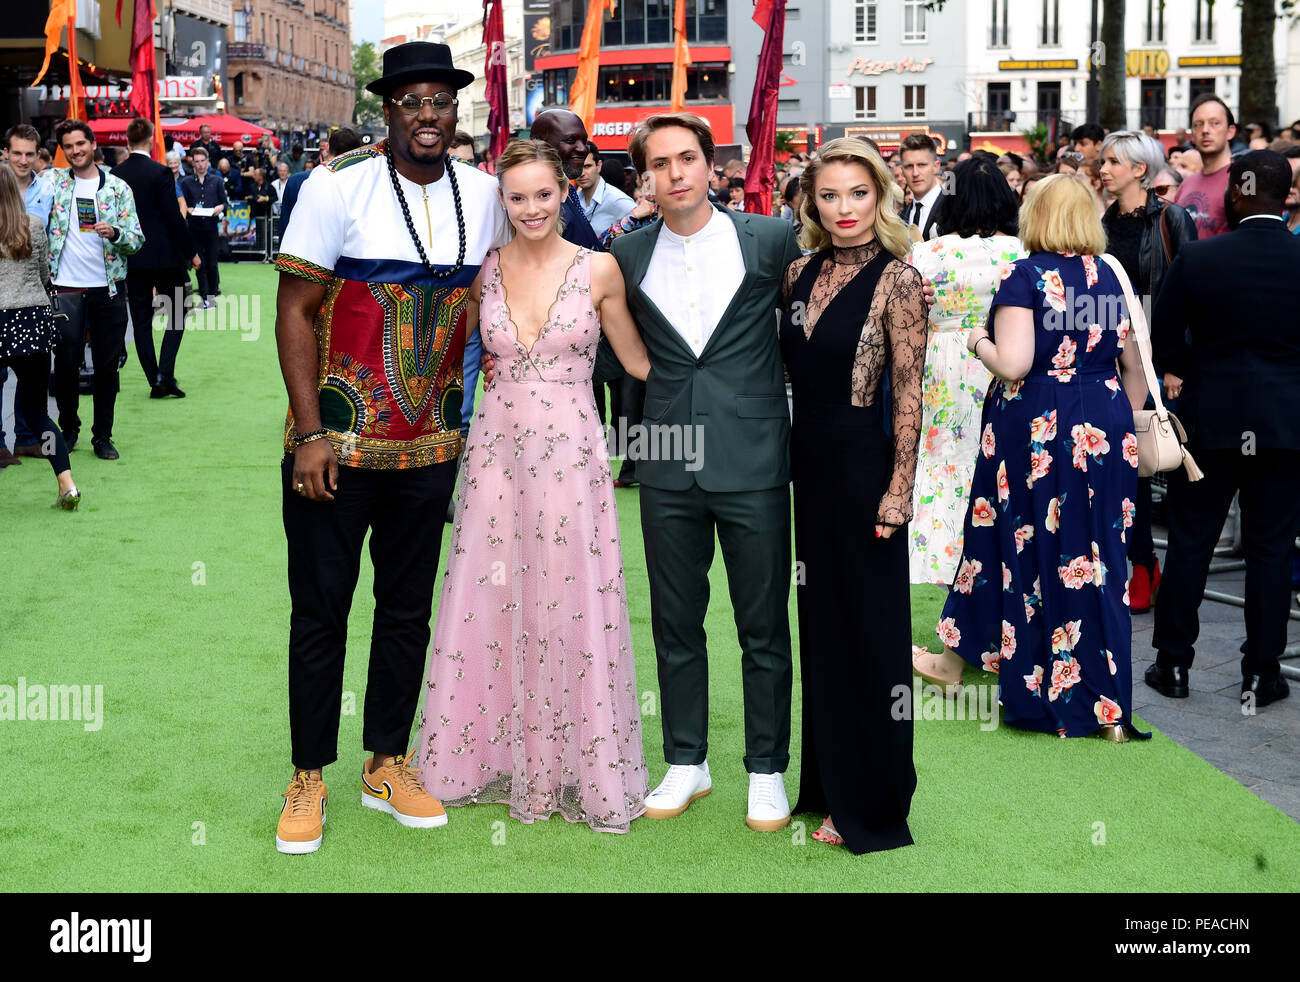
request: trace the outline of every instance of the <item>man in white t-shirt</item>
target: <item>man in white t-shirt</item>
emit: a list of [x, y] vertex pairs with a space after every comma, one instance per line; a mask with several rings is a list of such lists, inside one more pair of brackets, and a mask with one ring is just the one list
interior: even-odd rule
[[102, 172], [94, 162], [95, 138], [87, 123], [70, 118], [59, 123], [54, 134], [71, 166], [66, 170], [54, 167], [50, 183], [54, 197], [49, 221], [50, 273], [58, 294], [59, 311], [70, 318], [55, 349], [54, 384], [61, 428], [70, 450], [77, 443], [81, 422], [78, 414], [79, 372], [89, 331], [93, 362], [93, 449], [100, 459], [116, 459], [120, 456], [112, 441], [115, 402], [119, 384], [118, 374], [128, 320], [125, 284], [128, 256], [137, 252], [144, 241], [132, 192], [124, 180]]
[[363, 737], [373, 756], [363, 767], [362, 805], [387, 812], [407, 827], [430, 828], [446, 823], [443, 807], [423, 788], [406, 755], [430, 637], [430, 616], [445, 512], [452, 493], [461, 441], [464, 334], [470, 287], [488, 250], [507, 242], [508, 227], [494, 177], [447, 156], [457, 123], [457, 92], [473, 82], [473, 74], [454, 68], [447, 45], [412, 41], [384, 52], [382, 76], [367, 87], [381, 97], [388, 126], [387, 140], [339, 155], [303, 183], [276, 262], [280, 275], [276, 337], [289, 400], [282, 467], [283, 503], [292, 608], [289, 648], [289, 690], [293, 777], [276, 833], [277, 850], [288, 853], [313, 852], [321, 844], [326, 796], [322, 768], [336, 759], [348, 615], [366, 532], [375, 573], [376, 599]]

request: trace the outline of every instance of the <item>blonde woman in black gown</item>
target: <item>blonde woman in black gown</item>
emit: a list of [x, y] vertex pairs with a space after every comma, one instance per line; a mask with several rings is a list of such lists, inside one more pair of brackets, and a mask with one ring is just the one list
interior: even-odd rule
[[904, 261], [912, 244], [896, 210], [894, 186], [880, 154], [859, 139], [843, 138], [826, 143], [802, 177], [802, 245], [815, 251], [794, 261], [785, 274], [781, 344], [794, 395], [791, 443], [796, 549], [801, 575], [797, 589], [803, 701], [801, 790], [795, 811], [827, 815], [814, 837], [858, 854], [912, 844], [907, 818], [916, 781], [912, 757], [911, 625], [907, 538], [922, 414], [921, 385], [928, 315], [921, 275]]

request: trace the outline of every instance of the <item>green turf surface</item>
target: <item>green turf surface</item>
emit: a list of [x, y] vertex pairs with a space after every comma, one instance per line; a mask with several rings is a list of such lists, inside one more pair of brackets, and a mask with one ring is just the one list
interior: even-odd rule
[[[981, 727], [978, 721], [918, 719], [915, 757], [919, 783], [910, 815], [915, 847], [857, 858], [807, 838], [820, 815], [779, 834], [747, 831], [738, 647], [720, 558], [714, 565], [710, 613], [712, 794], [673, 822], [636, 821], [626, 837], [599, 833], [555, 819], [527, 827], [509, 818], [505, 805], [455, 809], [443, 830], [409, 830], [359, 804], [361, 716], [372, 603], [367, 559], [353, 606], [346, 683], [359, 713], [341, 718], [340, 761], [325, 771], [331, 793], [324, 847], [312, 856], [281, 856], [274, 851], [274, 826], [290, 773], [286, 667], [288, 606], [278, 467], [285, 400], [273, 336], [275, 274], [268, 266], [223, 266], [223, 291], [260, 298], [260, 337], [237, 331], [191, 331], [181, 348], [177, 375], [190, 398], [152, 402], [132, 352], [117, 410], [118, 462], [100, 462], [89, 452], [89, 397], [83, 397], [85, 445], [73, 454], [73, 473], [86, 498], [75, 515], [50, 510], [56, 487], [46, 464], [32, 460], [0, 472], [4, 629], [0, 639], [0, 683], [103, 685], [103, 728], [87, 732], [81, 722], [2, 721], [0, 880], [9, 890], [639, 890], [1293, 890], [1300, 879], [1300, 826], [1166, 737], [1121, 746]], [[640, 691], [658, 699], [636, 491], [618, 493]], [[913, 590], [913, 636], [929, 645], [943, 591], [930, 587]], [[657, 717], [645, 717], [646, 755], [655, 782], [664, 772]], [[794, 764], [785, 781], [792, 802], [797, 790], [799, 700], [796, 679]], [[968, 683], [993, 679], [969, 671]]]

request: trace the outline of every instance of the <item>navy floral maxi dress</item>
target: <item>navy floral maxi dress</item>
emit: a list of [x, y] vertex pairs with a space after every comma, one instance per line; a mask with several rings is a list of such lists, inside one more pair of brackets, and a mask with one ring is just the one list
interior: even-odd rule
[[998, 674], [1005, 722], [1021, 728], [1085, 737], [1106, 724], [1132, 725], [1131, 627], [1127, 591], [1126, 545], [1136, 499], [1138, 458], [1132, 411], [1116, 365], [1130, 329], [1122, 291], [1110, 268], [1096, 257], [1037, 252], [1013, 264], [992, 302], [989, 331], [998, 306], [1028, 307], [1034, 314], [1035, 354], [1028, 376], [1016, 382], [994, 380], [981, 415], [981, 437], [964, 531], [964, 550], [937, 630], [942, 641], [972, 665]]

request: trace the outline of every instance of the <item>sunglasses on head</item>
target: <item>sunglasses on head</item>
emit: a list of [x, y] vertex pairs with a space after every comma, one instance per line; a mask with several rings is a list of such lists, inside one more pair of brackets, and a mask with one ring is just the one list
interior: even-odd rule
[[1164, 184], [1160, 185], [1153, 185], [1151, 189], [1158, 197], [1162, 197], [1170, 192], [1174, 186], [1173, 184]]
[[1062, 159], [1072, 161], [1081, 161], [1085, 158], [1082, 153], [1077, 151], [1061, 151], [1058, 155], [1058, 159]]

